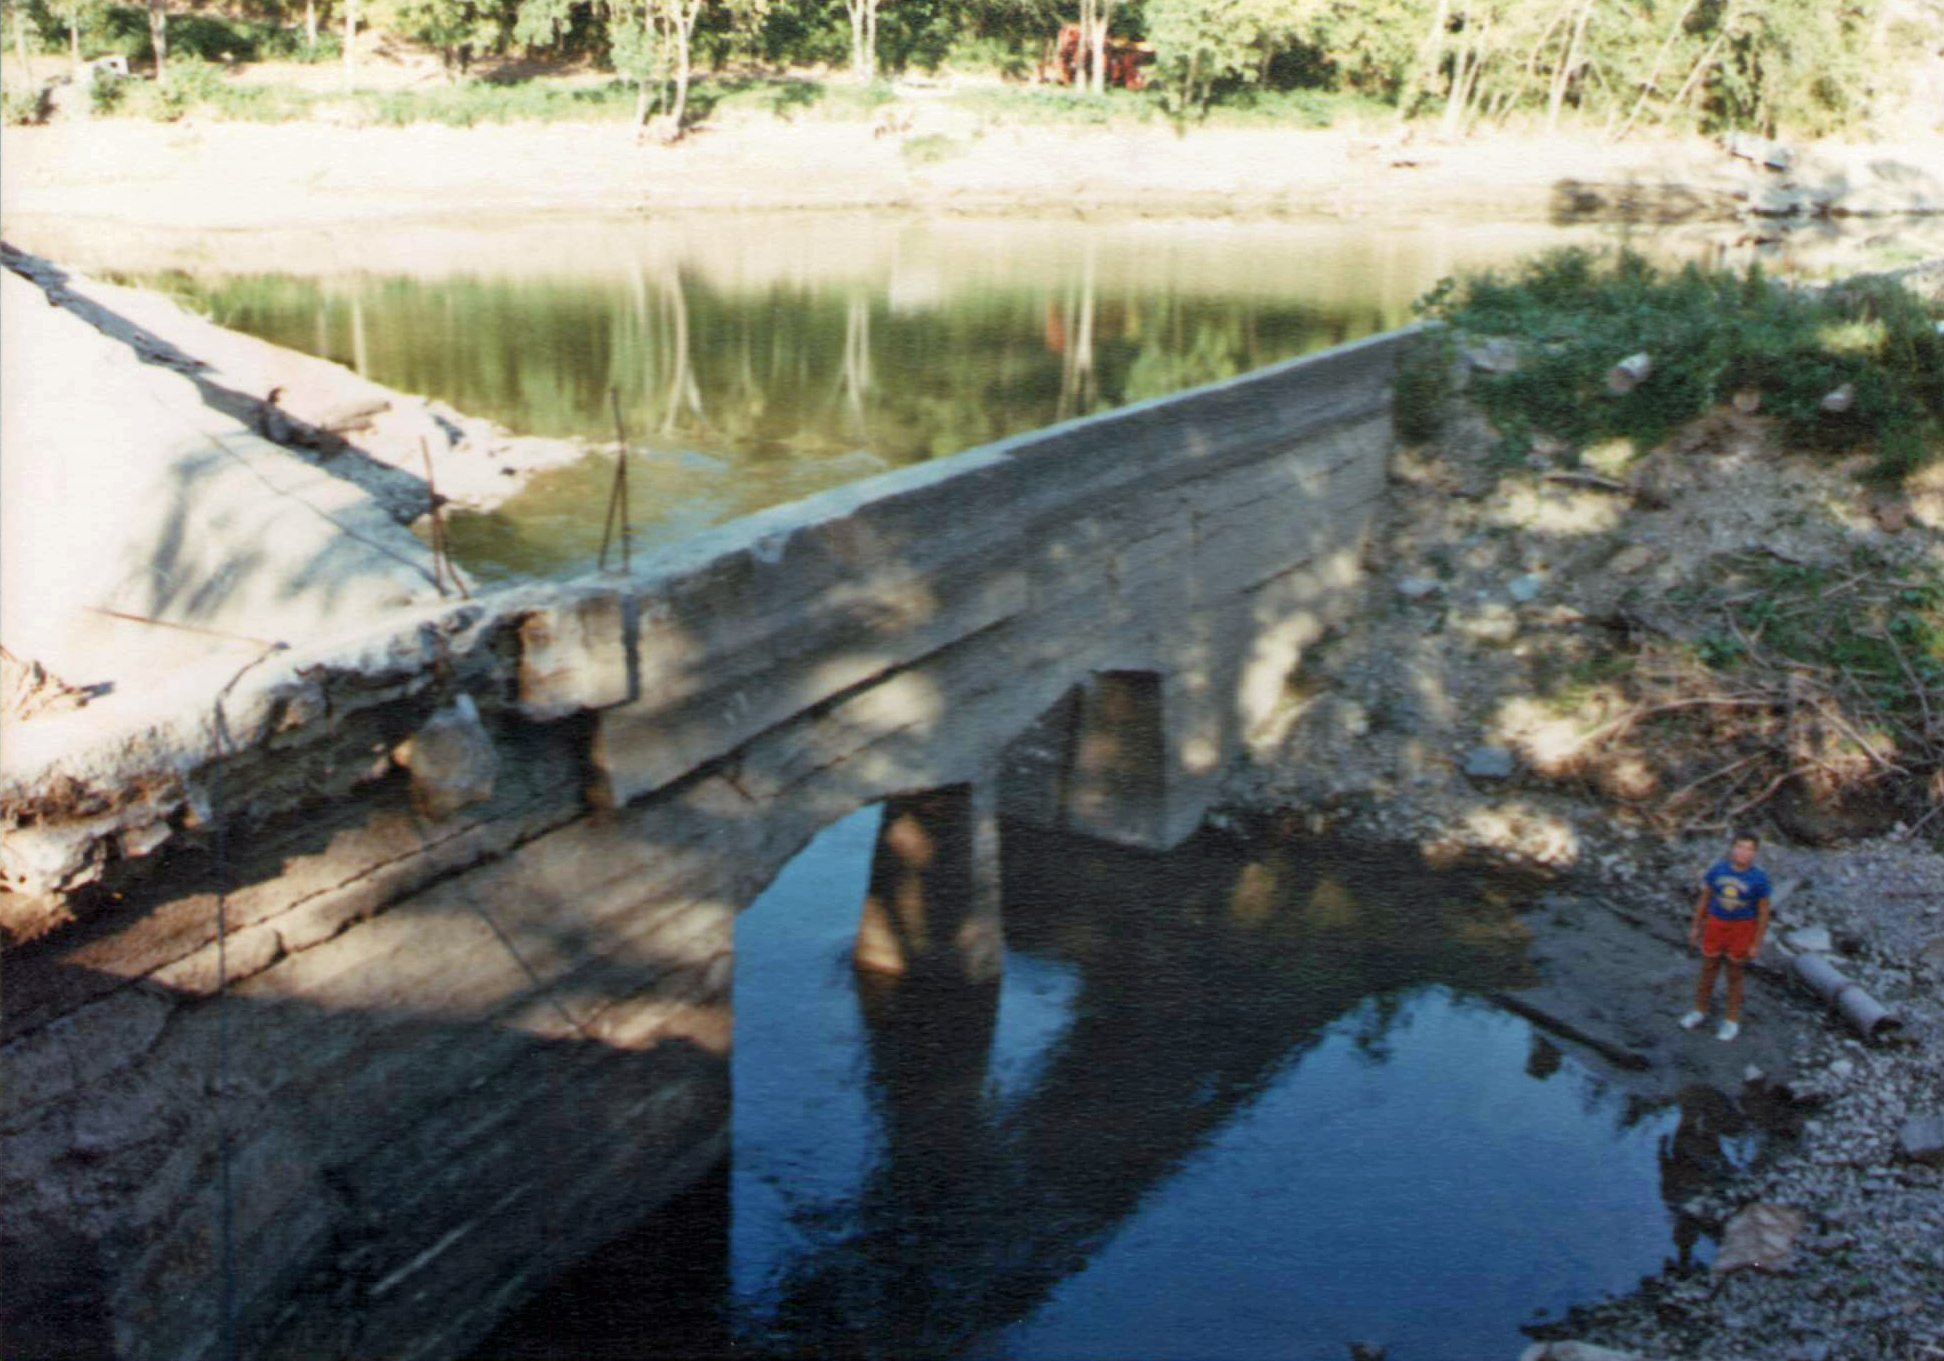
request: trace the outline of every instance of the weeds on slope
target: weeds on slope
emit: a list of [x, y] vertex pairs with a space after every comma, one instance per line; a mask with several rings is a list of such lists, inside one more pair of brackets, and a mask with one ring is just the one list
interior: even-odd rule
[[[1791, 447], [1833, 453], [1874, 452], [1876, 477], [1894, 483], [1944, 452], [1944, 312], [1889, 279], [1861, 278], [1817, 289], [1792, 288], [1761, 273], [1659, 268], [1639, 255], [1570, 249], [1547, 254], [1513, 272], [1444, 281], [1415, 305], [1418, 314], [1447, 324], [1444, 340], [1423, 346], [1400, 380], [1400, 417], [1408, 437], [1422, 438], [1433, 430], [1450, 381], [1436, 369], [1449, 364], [1454, 345], [1502, 337], [1516, 350], [1516, 363], [1471, 377], [1468, 396], [1499, 431], [1506, 456], [1521, 458], [1539, 437], [1574, 451], [1601, 440], [1625, 438], [1642, 454], [1687, 422], [1729, 401], [1774, 418]], [[1647, 376], [1623, 392], [1608, 384], [1616, 363], [1639, 353], [1649, 357]]]

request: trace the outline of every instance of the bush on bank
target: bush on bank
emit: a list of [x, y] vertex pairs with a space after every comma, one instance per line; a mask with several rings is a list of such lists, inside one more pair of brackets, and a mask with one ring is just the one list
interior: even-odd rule
[[[1777, 420], [1792, 447], [1838, 454], [1871, 451], [1877, 476], [1893, 483], [1944, 453], [1944, 310], [1885, 278], [1860, 278], [1817, 289], [1792, 288], [1753, 269], [1742, 274], [1690, 265], [1667, 271], [1628, 251], [1607, 256], [1572, 248], [1539, 257], [1515, 271], [1444, 281], [1416, 305], [1420, 315], [1446, 323], [1448, 337], [1505, 338], [1518, 348], [1518, 363], [1507, 372], [1477, 373], [1470, 381], [1470, 396], [1500, 433], [1506, 456], [1522, 459], [1536, 436], [1564, 445], [1569, 455], [1598, 441], [1619, 438], [1645, 453], [1676, 428], [1737, 397]], [[1424, 348], [1400, 382], [1400, 417], [1407, 435], [1422, 438], [1434, 429], [1446, 382], [1448, 339]], [[1611, 392], [1607, 377], [1617, 362], [1641, 352], [1651, 357], [1652, 371], [1628, 392]]]

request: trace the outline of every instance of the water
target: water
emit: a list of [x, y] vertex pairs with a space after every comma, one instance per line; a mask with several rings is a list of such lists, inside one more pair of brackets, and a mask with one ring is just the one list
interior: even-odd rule
[[733, 1355], [1340, 1358], [1353, 1337], [1383, 1341], [1394, 1358], [1505, 1358], [1524, 1346], [1518, 1327], [1629, 1288], [1669, 1258], [1709, 1261], [1712, 1248], [1677, 1211], [1709, 1169], [1747, 1162], [1754, 1145], [1718, 1099], [1658, 1110], [1635, 1103], [1483, 995], [1530, 979], [1516, 899], [1493, 886], [1372, 860], [1278, 854], [1246, 859], [1209, 840], [1159, 858], [1010, 831], [1007, 842], [1007, 972], [996, 992], [946, 995], [859, 984], [848, 963], [877, 815], [870, 809], [824, 832], [738, 922], [734, 1130], [725, 1330]]
[[[1411, 303], [1447, 273], [1509, 263], [1553, 244], [1601, 242], [1601, 229], [1443, 224], [1422, 230], [1289, 222], [964, 220], [829, 214], [714, 216], [671, 223], [549, 225], [545, 232], [479, 232], [456, 239], [434, 227], [380, 234], [354, 263], [295, 249], [273, 269], [123, 271], [138, 282], [170, 288], [226, 325], [344, 363], [389, 386], [438, 398], [519, 432], [613, 443], [612, 389], [628, 421], [636, 544], [649, 546], [832, 486], [1081, 415], [1215, 381], [1410, 321]], [[597, 557], [613, 466], [607, 455], [541, 477], [499, 511], [453, 517], [448, 539], [461, 562], [487, 578], [578, 573]], [[241, 265], [269, 253], [234, 243], [224, 251]]]

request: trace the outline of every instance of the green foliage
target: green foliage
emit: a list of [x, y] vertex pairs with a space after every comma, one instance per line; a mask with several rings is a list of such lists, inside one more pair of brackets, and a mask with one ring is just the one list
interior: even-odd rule
[[90, 113], [95, 116], [106, 116], [115, 113], [121, 106], [130, 82], [112, 74], [102, 73], [96, 76], [89, 88]]
[[1878, 75], [1868, 39], [1882, 8], [1881, 0], [1765, 0], [1737, 8], [1734, 22], [1724, 21], [1725, 47], [1708, 85], [1706, 124], [1712, 127], [1753, 129], [1772, 134], [1785, 129], [1796, 135], [1819, 136], [1839, 130], [1868, 113], [1866, 95]]
[[1935, 566], [1893, 567], [1868, 549], [1858, 549], [1846, 564], [1834, 566], [1790, 562], [1758, 554], [1737, 555], [1714, 564], [1715, 579], [1707, 583], [1701, 597], [1721, 610], [1726, 626], [1701, 638], [1700, 658], [1713, 669], [1728, 670], [1747, 659], [1751, 645], [1824, 672], [1845, 676], [1883, 715], [1902, 721], [1918, 722], [1928, 701], [1944, 691], [1944, 575]]
[[28, 91], [9, 87], [0, 91], [0, 122], [9, 125], [25, 125], [39, 122], [43, 115], [43, 99], [39, 91]]
[[1265, 51], [1287, 33], [1295, 10], [1284, 0], [1148, 0], [1145, 13], [1149, 38], [1157, 50], [1156, 68], [1168, 108], [1176, 117], [1203, 112], [1217, 93], [1243, 88], [1260, 78]]
[[596, 87], [565, 87], [538, 80], [501, 85], [472, 80], [414, 90], [360, 92], [356, 102], [368, 120], [382, 125], [401, 126], [422, 122], [464, 127], [482, 124], [567, 121], [604, 122], [632, 121], [637, 93], [629, 82], [615, 80]]
[[951, 104], [995, 123], [1110, 126], [1118, 123], [1137, 124], [1150, 122], [1161, 107], [1149, 93], [1110, 89], [1099, 95], [1068, 87], [1050, 86], [971, 87], [952, 93]]
[[[1514, 372], [1476, 376], [1473, 398], [1513, 444], [1542, 433], [1577, 448], [1604, 438], [1628, 437], [1640, 451], [1660, 443], [1673, 429], [1748, 387], [1761, 393], [1761, 411], [1779, 417], [1788, 440], [1803, 447], [1835, 452], [1873, 446], [1881, 476], [1897, 480], [1944, 450], [1944, 343], [1931, 308], [1894, 282], [1858, 280], [1815, 292], [1791, 289], [1754, 271], [1741, 275], [1691, 266], [1665, 273], [1631, 252], [1608, 257], [1571, 249], [1550, 254], [1505, 277], [1489, 273], [1441, 289], [1421, 305], [1424, 314], [1447, 322], [1462, 334], [1510, 337], [1521, 346], [1522, 359]], [[1618, 359], [1643, 350], [1656, 362], [1650, 377], [1622, 396], [1607, 391], [1605, 377]], [[1855, 394], [1848, 412], [1823, 411], [1822, 399], [1847, 383]]]
[[1448, 331], [1438, 330], [1423, 332], [1412, 340], [1399, 358], [1393, 398], [1394, 423], [1397, 435], [1404, 443], [1417, 444], [1437, 439], [1446, 427], [1450, 402], [1454, 395], [1453, 372], [1457, 349]]
[[1265, 125], [1289, 128], [1318, 129], [1380, 119], [1391, 111], [1381, 101], [1356, 93], [1302, 88], [1283, 90], [1253, 84], [1243, 87], [1235, 95], [1208, 110], [1205, 121], [1209, 127], [1256, 127]]
[[501, 25], [501, 10], [497, 5], [470, 0], [389, 0], [382, 6], [374, 7], [370, 17], [373, 22], [443, 53], [449, 70], [456, 62], [456, 56], [463, 48], [486, 49], [496, 45]]
[[967, 150], [966, 143], [942, 134], [927, 134], [905, 140], [901, 148], [902, 155], [909, 164], [916, 165], [935, 164], [961, 155]]

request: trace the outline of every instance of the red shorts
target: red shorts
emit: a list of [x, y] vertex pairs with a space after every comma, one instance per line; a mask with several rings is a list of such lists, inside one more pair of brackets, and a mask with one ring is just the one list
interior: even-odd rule
[[1747, 959], [1754, 941], [1758, 922], [1756, 918], [1738, 921], [1725, 921], [1709, 915], [1705, 921], [1701, 942], [1702, 953], [1708, 957], [1717, 957], [1725, 953], [1732, 959], [1738, 961]]

